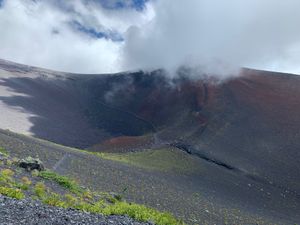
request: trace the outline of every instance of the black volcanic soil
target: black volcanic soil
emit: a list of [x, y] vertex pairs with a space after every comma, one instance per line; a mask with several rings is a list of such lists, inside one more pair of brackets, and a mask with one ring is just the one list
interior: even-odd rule
[[[52, 169], [61, 174], [71, 176], [84, 185], [99, 191], [121, 193], [127, 200], [145, 204], [161, 210], [166, 210], [183, 219], [189, 224], [293, 224], [298, 221], [297, 208], [293, 208], [299, 199], [293, 193], [285, 194], [284, 199], [280, 194], [282, 193], [275, 187], [268, 187], [262, 191], [265, 186], [255, 181], [250, 181], [245, 177], [208, 162], [198, 159], [201, 169], [192, 173], [180, 173], [153, 171], [124, 164], [109, 160], [105, 160], [94, 155], [58, 145], [45, 141], [35, 139], [5, 131], [0, 131], [0, 145], [7, 149], [12, 156], [22, 157], [37, 156], [44, 162], [46, 167]], [[264, 191], [271, 193], [267, 195]]]
[[8, 224], [29, 225], [39, 224], [50, 225], [56, 224], [63, 225], [73, 224], [76, 225], [84, 224], [95, 225], [137, 225], [148, 225], [151, 223], [142, 223], [134, 221], [131, 219], [126, 217], [116, 216], [105, 217], [101, 215], [87, 213], [75, 210], [69, 209], [64, 209], [56, 207], [48, 206], [39, 202], [30, 200], [30, 199], [17, 200], [6, 197], [0, 196], [0, 202], [1, 206], [0, 211], [0, 223], [4, 225]]
[[[194, 156], [202, 167], [201, 172], [190, 174], [179, 174], [149, 171], [113, 161], [101, 159], [93, 155], [74, 152], [48, 143], [38, 144], [38, 141], [4, 132], [0, 135], [1, 145], [18, 154], [24, 154], [23, 151], [37, 154], [52, 166], [67, 154], [70, 159], [63, 163], [58, 170], [62, 173], [77, 176], [81, 182], [91, 184], [94, 188], [118, 191], [128, 187], [127, 198], [163, 209], [170, 210], [190, 223], [245, 224], [294, 224], [300, 221], [300, 81], [300, 76], [244, 69], [238, 77], [221, 82], [203, 77], [197, 80], [192, 80], [181, 74], [175, 79], [171, 80], [163, 76], [163, 70], [146, 74], [142, 72], [108, 75], [95, 75], [63, 74], [1, 61], [0, 66], [1, 83], [1, 87], [8, 89], [16, 95], [2, 95], [0, 109], [8, 107], [29, 115], [30, 131], [33, 136], [63, 145], [95, 151], [118, 152], [137, 151], [145, 149], [171, 146]], [[0, 118], [4, 120], [9, 116], [4, 113]]]

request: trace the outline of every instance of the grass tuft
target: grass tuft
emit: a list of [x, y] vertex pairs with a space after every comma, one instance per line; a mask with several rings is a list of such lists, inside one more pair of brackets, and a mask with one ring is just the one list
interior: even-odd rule
[[46, 187], [44, 183], [43, 182], [40, 182], [36, 183], [36, 184], [34, 188], [34, 191], [38, 198], [42, 199], [46, 194]]
[[22, 183], [26, 185], [31, 185], [32, 183], [30, 179], [28, 177], [24, 176], [21, 178]]
[[39, 174], [39, 176], [45, 179], [54, 181], [63, 187], [69, 190], [74, 193], [78, 193], [82, 192], [82, 190], [75, 181], [65, 176], [62, 176], [54, 172], [47, 170], [45, 171], [41, 171]]
[[60, 195], [59, 195], [55, 193], [51, 193], [50, 195], [45, 196], [43, 200], [41, 201], [45, 204], [47, 204], [53, 206], [64, 208], [68, 208], [69, 206], [66, 201], [61, 200], [61, 199]]
[[26, 196], [24, 194], [20, 189], [7, 187], [0, 186], [0, 194], [13, 198], [18, 199], [22, 199]]
[[2, 147], [0, 147], [0, 153], [5, 156], [8, 156], [9, 155], [7, 151], [7, 150]]
[[11, 177], [14, 175], [14, 172], [10, 169], [4, 169], [1, 171], [1, 175], [4, 177], [8, 177], [6, 178]]
[[103, 209], [102, 213], [106, 215], [127, 215], [130, 217], [140, 221], [149, 221], [153, 222], [158, 225], [175, 225], [184, 224], [183, 222], [179, 221], [172, 216], [171, 214], [157, 211], [157, 210], [141, 205], [137, 204], [132, 204], [125, 202], [116, 202], [116, 203], [107, 207]]

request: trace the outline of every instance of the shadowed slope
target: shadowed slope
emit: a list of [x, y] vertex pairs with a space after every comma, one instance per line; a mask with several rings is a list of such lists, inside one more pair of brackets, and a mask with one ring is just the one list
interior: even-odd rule
[[0, 108], [3, 113], [1, 120], [2, 128], [21, 133], [32, 134], [33, 136], [70, 146], [85, 148], [98, 143], [108, 138], [123, 135], [129, 135], [134, 136], [153, 131], [153, 127], [145, 121], [129, 112], [125, 112], [106, 104], [98, 95], [98, 90], [105, 95], [106, 91], [106, 76], [82, 75], [77, 75], [63, 74], [56, 72], [51, 72], [2, 61], [0, 64], [1, 93], [0, 98], [1, 101]]

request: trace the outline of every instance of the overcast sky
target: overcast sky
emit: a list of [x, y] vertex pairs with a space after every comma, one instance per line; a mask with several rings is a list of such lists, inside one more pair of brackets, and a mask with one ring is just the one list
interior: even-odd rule
[[0, 0], [0, 58], [27, 64], [56, 70], [81, 73], [100, 73], [117, 72], [125, 70], [167, 68], [171, 71], [182, 65], [194, 66], [210, 72], [219, 72], [226, 68], [246, 67], [294, 73], [300, 74], [300, 0], [205, 0], [74, 0], [70, 1], [62, 0]]

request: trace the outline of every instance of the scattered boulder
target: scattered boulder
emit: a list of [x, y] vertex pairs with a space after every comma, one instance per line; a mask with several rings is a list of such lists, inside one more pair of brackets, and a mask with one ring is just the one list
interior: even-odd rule
[[19, 167], [25, 168], [27, 171], [31, 171], [36, 170], [41, 171], [45, 170], [45, 168], [41, 160], [37, 158], [33, 158], [29, 156], [29, 157], [24, 158], [26, 159], [21, 159], [19, 162]]

